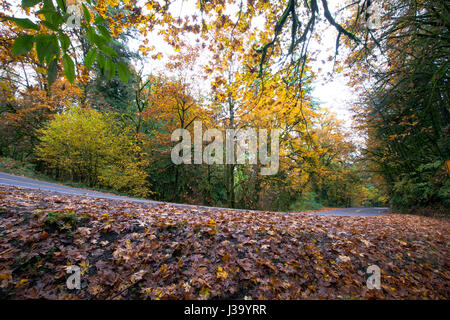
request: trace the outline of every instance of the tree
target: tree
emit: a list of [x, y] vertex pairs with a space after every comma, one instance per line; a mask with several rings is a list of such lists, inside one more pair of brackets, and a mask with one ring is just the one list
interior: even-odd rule
[[190, 202], [189, 198], [197, 197], [201, 198], [193, 191], [193, 187], [202, 170], [193, 166], [179, 165], [172, 163], [171, 156], [171, 150], [174, 144], [171, 140], [171, 135], [174, 130], [180, 128], [192, 131], [194, 120], [203, 121], [206, 126], [208, 122], [208, 113], [194, 96], [191, 90], [190, 84], [177, 79], [172, 79], [160, 76], [151, 76], [148, 80], [147, 90], [149, 90], [145, 104], [146, 108], [143, 114], [143, 119], [153, 123], [153, 130], [150, 131], [151, 135], [148, 141], [148, 152], [150, 156], [150, 169], [152, 172], [152, 183], [156, 189], [160, 190], [160, 195], [164, 198], [168, 197], [173, 201], [179, 201], [183, 198]]
[[[38, 129], [42, 128], [45, 123], [52, 118], [55, 113], [63, 111], [71, 103], [75, 103], [80, 100], [82, 93], [79, 87], [70, 84], [64, 79], [57, 79], [48, 90], [39, 89], [39, 85], [31, 85], [27, 88], [19, 91], [17, 87], [9, 85], [1, 90], [2, 94], [0, 100], [0, 134], [2, 137], [0, 144], [0, 154], [22, 160], [33, 160], [33, 151], [35, 146], [38, 142]], [[17, 91], [15, 96], [9, 94], [11, 87]]]
[[[361, 126], [368, 137], [366, 152], [367, 158], [373, 162], [373, 167], [382, 175], [389, 186], [392, 204], [397, 207], [405, 207], [426, 206], [443, 204], [449, 207], [450, 183], [445, 164], [450, 157], [449, 139], [450, 121], [448, 86], [449, 82], [448, 64], [449, 46], [448, 30], [449, 26], [446, 16], [449, 12], [447, 5], [441, 1], [391, 1], [384, 6], [383, 16], [389, 24], [377, 31], [377, 41], [371, 40], [369, 50], [361, 50], [350, 56], [348, 60], [358, 72], [354, 73], [352, 83], [361, 91], [361, 105], [357, 109]], [[376, 51], [380, 52], [375, 60], [372, 55]]]

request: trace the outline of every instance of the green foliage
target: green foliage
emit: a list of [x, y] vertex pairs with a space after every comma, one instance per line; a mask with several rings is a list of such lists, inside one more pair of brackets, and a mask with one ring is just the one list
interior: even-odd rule
[[[390, 61], [389, 71], [382, 68], [372, 71], [375, 83], [365, 97], [366, 105], [363, 112], [363, 121], [367, 123], [367, 130], [369, 137], [366, 155], [374, 164], [374, 169], [380, 173], [388, 184], [392, 204], [398, 208], [425, 207], [440, 204], [449, 205], [448, 197], [449, 173], [445, 169], [445, 161], [450, 160], [450, 128], [449, 68], [448, 57], [450, 53], [449, 38], [441, 35], [448, 34], [448, 7], [442, 2], [424, 1], [418, 9], [412, 1], [409, 5], [408, 12], [417, 12], [417, 14], [404, 14], [404, 7], [399, 8], [404, 15], [402, 19], [394, 20], [386, 34], [386, 39], [379, 40]], [[391, 42], [393, 33], [400, 40], [394, 46]]]
[[[12, 52], [14, 56], [18, 56], [26, 54], [32, 49], [35, 43], [38, 57], [40, 62], [46, 62], [46, 67], [49, 72], [47, 78], [50, 85], [55, 79], [55, 66], [50, 65], [51, 62], [57, 60], [61, 57], [61, 51], [64, 52], [62, 59], [64, 72], [69, 82], [73, 83], [75, 79], [75, 65], [67, 52], [71, 44], [66, 25], [71, 17], [65, 1], [56, 1], [56, 7], [52, 1], [32, 0], [22, 0], [22, 7], [27, 8], [33, 8], [42, 2], [42, 5], [38, 11], [40, 20], [36, 24], [27, 18], [4, 17], [13, 22], [18, 26], [26, 30], [33, 30], [38, 31], [36, 35], [29, 34], [20, 36], [15, 39]], [[118, 56], [115, 50], [108, 45], [113, 39], [108, 29], [104, 26], [105, 20], [95, 11], [94, 21], [91, 25], [92, 16], [88, 9], [94, 5], [89, 1], [82, 4], [83, 14], [84, 19], [80, 26], [74, 26], [80, 28], [88, 34], [89, 45], [99, 50], [96, 56], [98, 63], [104, 65], [105, 55], [111, 79], [115, 75], [116, 65]], [[120, 78], [127, 83], [129, 73], [124, 70], [124, 65], [121, 65]], [[88, 57], [86, 57], [84, 63], [87, 69], [91, 68], [92, 60], [96, 58], [92, 54]], [[44, 26], [54, 32], [49, 34], [40, 26]]]
[[14, 22], [19, 26], [25, 29], [28, 29], [39, 30], [39, 29], [38, 25], [37, 25], [27, 18], [10, 18], [10, 20]]
[[313, 192], [309, 192], [302, 196], [295, 202], [290, 205], [290, 211], [297, 211], [314, 210], [318, 210], [323, 208], [323, 205], [317, 201], [318, 196]]
[[70, 56], [69, 57], [66, 53], [63, 57], [63, 59], [64, 71], [69, 82], [73, 83], [73, 82], [75, 78], [75, 68], [74, 63]]
[[[131, 59], [136, 57], [128, 48], [125, 43], [121, 41], [114, 40], [109, 44], [118, 55], [116, 64], [112, 63], [112, 60], [103, 56], [97, 61], [97, 65], [95, 69], [96, 75], [88, 89], [88, 97], [90, 105], [97, 110], [108, 111], [113, 111], [121, 113], [125, 113], [134, 102], [136, 91], [136, 83], [137, 75], [133, 68], [128, 69], [131, 64]], [[93, 63], [95, 56], [101, 55], [93, 48], [87, 53], [86, 58], [87, 62]], [[126, 78], [126, 82], [122, 81]]]
[[51, 232], [53, 230], [63, 231], [65, 230], [72, 231], [76, 228], [80, 221], [78, 215], [72, 211], [48, 211], [47, 216], [44, 223], [44, 228], [47, 232]]
[[40, 131], [40, 143], [36, 149], [37, 156], [50, 167], [60, 170], [66, 174], [71, 180], [83, 182], [91, 186], [97, 186], [109, 188], [138, 195], [147, 195], [146, 180], [146, 173], [142, 169], [145, 165], [145, 161], [139, 147], [132, 142], [128, 134], [128, 128], [119, 128], [114, 120], [114, 116], [110, 114], [103, 114], [91, 109], [84, 109], [77, 107], [72, 107], [61, 114], [56, 115], [54, 119], [48, 123], [46, 127]]
[[15, 41], [12, 48], [12, 52], [14, 56], [17, 56], [28, 53], [32, 48], [33, 46], [33, 36], [31, 35], [25, 35], [18, 37]]
[[87, 53], [85, 61], [86, 65], [86, 68], [90, 69], [92, 64], [95, 60], [97, 55], [97, 51], [96, 48], [93, 48]]
[[439, 161], [419, 166], [416, 171], [406, 173], [395, 182], [393, 188], [393, 194], [391, 200], [394, 207], [399, 208], [405, 207], [408, 208], [417, 206], [422, 207], [435, 203], [440, 203], [447, 207], [450, 207], [450, 179], [445, 178], [446, 174], [445, 170], [442, 170], [442, 163]]

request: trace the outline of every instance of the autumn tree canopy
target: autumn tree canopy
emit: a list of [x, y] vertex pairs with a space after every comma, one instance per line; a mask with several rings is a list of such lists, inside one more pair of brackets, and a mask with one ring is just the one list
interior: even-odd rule
[[[73, 117], [72, 107], [86, 109], [86, 115], [106, 114], [96, 116], [99, 122], [107, 121], [119, 134], [134, 150], [125, 161], [145, 157], [140, 164], [149, 194], [167, 200], [250, 208], [291, 209], [305, 202], [337, 206], [384, 204], [389, 193], [391, 201], [399, 206], [442, 204], [448, 195], [448, 176], [445, 166], [448, 161], [448, 40], [446, 36], [448, 8], [443, 2], [419, 1], [377, 1], [363, 0], [336, 4], [326, 0], [296, 1], [176, 1], [98, 0], [23, 0], [20, 4], [4, 0], [0, 4], [1, 113], [2, 155], [36, 163], [36, 168], [56, 176], [80, 180], [91, 185], [101, 185], [98, 173], [88, 179], [69, 168], [70, 159], [58, 165], [45, 158], [42, 144], [51, 134], [49, 130], [65, 117]], [[268, 177], [259, 176], [260, 164], [176, 165], [170, 159], [173, 142], [169, 137], [176, 128], [192, 130], [193, 120], [200, 120], [206, 128], [245, 130], [249, 128], [280, 128], [280, 168], [276, 175]], [[312, 42], [321, 40], [321, 31], [325, 27], [335, 30], [335, 50], [329, 54], [333, 70], [345, 74], [360, 99], [354, 109], [360, 136], [367, 138], [363, 143], [357, 143], [338, 118], [314, 100], [316, 51], [311, 49]], [[158, 36], [171, 48], [172, 54], [163, 53]], [[145, 68], [147, 64], [164, 66], [154, 73]], [[99, 172], [108, 168], [108, 161], [98, 164]], [[109, 183], [108, 187], [120, 189], [117, 184]]]

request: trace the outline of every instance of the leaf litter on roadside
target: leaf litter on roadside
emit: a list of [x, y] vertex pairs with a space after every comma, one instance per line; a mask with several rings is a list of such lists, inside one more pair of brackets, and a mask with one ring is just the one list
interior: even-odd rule
[[[389, 215], [374, 217], [339, 217], [286, 213], [240, 211], [150, 204], [68, 195], [0, 185], [0, 298], [17, 299], [315, 299], [446, 299], [450, 296], [448, 243], [450, 226], [449, 220], [407, 215]], [[381, 269], [381, 289], [368, 289], [366, 283], [368, 277], [367, 268], [375, 264]], [[70, 265], [79, 266], [81, 275], [81, 290], [69, 290], [66, 285]]]

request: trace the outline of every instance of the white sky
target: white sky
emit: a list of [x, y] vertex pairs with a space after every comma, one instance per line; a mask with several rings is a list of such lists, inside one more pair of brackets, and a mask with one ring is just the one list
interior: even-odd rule
[[[312, 42], [310, 46], [311, 50], [318, 50], [319, 53], [315, 62], [311, 64], [313, 71], [317, 73], [317, 77], [313, 82], [313, 91], [312, 96], [320, 102], [321, 107], [325, 108], [336, 114], [337, 118], [344, 121], [345, 125], [349, 128], [352, 122], [351, 120], [352, 114], [350, 109], [354, 95], [351, 87], [347, 85], [348, 79], [341, 73], [333, 72], [334, 60], [328, 61], [330, 56], [334, 57], [337, 33], [333, 27], [328, 27], [321, 32], [321, 43]], [[339, 48], [340, 56], [343, 55], [344, 47]]]

